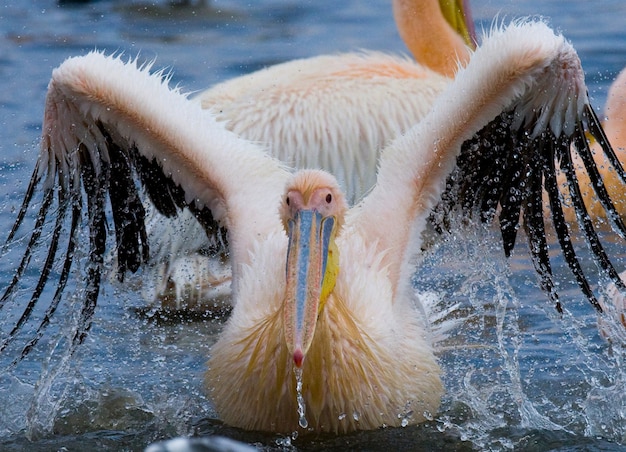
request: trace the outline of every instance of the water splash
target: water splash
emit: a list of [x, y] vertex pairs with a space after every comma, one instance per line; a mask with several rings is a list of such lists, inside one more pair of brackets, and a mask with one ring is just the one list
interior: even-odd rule
[[[504, 449], [526, 444], [515, 434], [516, 430], [556, 436], [562, 441], [578, 441], [582, 436], [608, 439], [620, 443], [626, 440], [624, 397], [626, 384], [624, 327], [612, 316], [602, 317], [603, 322], [614, 322], [617, 334], [613, 334], [613, 325], [601, 325], [604, 333], [612, 339], [609, 343], [598, 333], [596, 314], [582, 297], [561, 261], [555, 260], [554, 268], [565, 313], [558, 314], [538, 287], [532, 263], [524, 253], [518, 253], [507, 260], [499, 249], [490, 248], [499, 242], [498, 230], [472, 231], [455, 224], [447, 241], [430, 248], [422, 257], [414, 284], [422, 302], [427, 293], [426, 316], [434, 325], [437, 352], [444, 371], [443, 377], [446, 388], [441, 411], [436, 417], [436, 429], [470, 442], [478, 449]], [[619, 248], [614, 254], [626, 255]]]
[[405, 406], [405, 411], [401, 413], [398, 413], [397, 417], [400, 419], [400, 426], [402, 427], [406, 427], [409, 425], [414, 414], [413, 410], [410, 409], [409, 404], [407, 404], [406, 408]]
[[290, 436], [284, 436], [286, 437], [281, 437], [275, 440], [275, 444], [280, 447], [283, 448], [292, 448], [292, 440]]
[[302, 369], [294, 366], [294, 372], [296, 379], [297, 405], [298, 403], [299, 426], [304, 429], [308, 428], [308, 422], [305, 415], [306, 411], [306, 406], [302, 392]]

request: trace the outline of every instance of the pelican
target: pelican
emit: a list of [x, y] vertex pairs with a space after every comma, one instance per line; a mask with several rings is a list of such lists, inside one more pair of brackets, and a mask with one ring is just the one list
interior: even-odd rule
[[[292, 170], [258, 145], [222, 127], [213, 114], [170, 87], [161, 73], [97, 52], [67, 60], [52, 73], [45, 106], [41, 152], [22, 206], [8, 238], [9, 245], [25, 244], [24, 258], [0, 301], [0, 307], [21, 307], [18, 286], [43, 231], [51, 228], [41, 276], [22, 315], [0, 345], [5, 350], [30, 318], [54, 266], [59, 269], [57, 288], [33, 338], [24, 346], [21, 357], [34, 348], [60, 301], [72, 268], [82, 216], [90, 230], [83, 301], [73, 333], [72, 352], [86, 336], [97, 303], [107, 239], [107, 197], [112, 216], [119, 269], [136, 270], [149, 255], [139, 184], [162, 214], [175, 216], [178, 205], [190, 208], [208, 230], [220, 225], [227, 229], [232, 270], [233, 311], [210, 355], [205, 384], [223, 421], [238, 428], [279, 432], [310, 431], [344, 432], [419, 423], [437, 412], [443, 388], [430, 330], [410, 281], [427, 220], [435, 208], [454, 214], [454, 204], [479, 213], [486, 222], [498, 212], [506, 250], [514, 246], [517, 221], [522, 218], [541, 285], [557, 303], [543, 223], [542, 184], [550, 197], [554, 227], [566, 260], [592, 304], [599, 306], [569, 240], [572, 232], [565, 222], [555, 172], [556, 160], [567, 174], [581, 222], [587, 217], [571, 164], [570, 152], [591, 156], [585, 132], [596, 138], [603, 151], [615, 158], [588, 100], [583, 71], [573, 46], [541, 21], [516, 21], [505, 27], [495, 27], [424, 118], [382, 150], [375, 186], [356, 206], [350, 207], [336, 177], [320, 169]], [[34, 196], [41, 190], [42, 202], [30, 240], [12, 242]], [[592, 227], [581, 230], [600, 266], [618, 283], [622, 284]], [[597, 192], [607, 209], [614, 210], [610, 199], [600, 187]], [[614, 213], [615, 229], [625, 228]], [[64, 238], [66, 251], [56, 257]], [[67, 222], [68, 234], [60, 234]]]
[[[620, 73], [609, 89], [605, 111], [604, 129], [608, 140], [613, 146], [620, 162], [626, 161], [626, 67]], [[601, 152], [592, 148], [597, 166], [605, 181], [608, 192], [615, 201], [616, 206], [622, 217], [626, 216], [626, 200], [618, 176], [614, 168]], [[626, 296], [619, 290], [618, 286], [612, 283], [607, 288], [606, 296], [600, 300], [604, 310], [611, 312], [626, 328]], [[588, 188], [583, 194], [590, 213], [595, 218], [603, 218], [605, 213], [594, 199], [589, 195], [592, 191], [589, 179], [584, 171], [580, 171], [579, 178], [582, 184]], [[608, 333], [608, 323], [600, 319], [601, 329], [608, 337], [612, 336]], [[622, 280], [626, 282], [626, 270], [620, 274]], [[576, 159], [579, 168], [583, 167], [580, 159]], [[607, 303], [613, 304], [609, 309]], [[593, 143], [596, 149], [598, 143]]]
[[336, 175], [351, 205], [375, 184], [378, 153], [389, 141], [424, 117], [434, 100], [447, 85], [457, 69], [468, 60], [475, 38], [469, 7], [458, 0], [394, 0], [393, 7], [398, 30], [416, 60], [377, 52], [344, 53], [293, 60], [223, 82], [202, 93], [196, 98], [204, 108], [212, 110], [228, 129], [247, 139], [265, 144], [272, 154], [292, 167], [325, 169]]
[[619, 74], [609, 90], [607, 102], [605, 109], [606, 120], [604, 124], [604, 128], [607, 136], [618, 152], [618, 155], [623, 158], [619, 160], [626, 160], [626, 67]]
[[[607, 139], [612, 145], [620, 162], [626, 162], [626, 118], [624, 112], [626, 108], [626, 69], [623, 69], [609, 89], [604, 115], [605, 116], [604, 127]], [[598, 143], [593, 143], [592, 151], [595, 157], [595, 164], [603, 178], [608, 192], [615, 203], [619, 214], [626, 218], [626, 202], [619, 177], [619, 173], [599, 149]], [[602, 206], [594, 197], [594, 190], [590, 179], [584, 167], [584, 162], [576, 156], [573, 161], [575, 167], [579, 168], [578, 177], [583, 187], [583, 194], [588, 211], [591, 216], [602, 221], [605, 217], [605, 212]], [[566, 210], [568, 220], [572, 219], [574, 214], [573, 209]], [[559, 183], [566, 184], [564, 174], [559, 174]]]
[[[375, 184], [377, 158], [380, 151], [391, 139], [407, 130], [427, 113], [434, 100], [447, 85], [459, 66], [465, 64], [476, 41], [469, 5], [459, 0], [393, 0], [393, 10], [399, 33], [416, 60], [377, 52], [366, 52], [325, 55], [290, 61], [223, 82], [199, 94], [195, 99], [230, 130], [247, 139], [264, 144], [270, 153], [295, 168], [322, 168], [337, 176], [351, 206]], [[201, 226], [189, 211], [166, 222], [158, 216], [149, 215], [148, 235], [161, 238], [154, 253], [154, 266], [150, 275], [143, 278], [142, 289], [145, 299], [165, 307], [203, 310], [221, 300], [229, 302], [231, 281], [230, 266], [221, 237], [206, 237]]]

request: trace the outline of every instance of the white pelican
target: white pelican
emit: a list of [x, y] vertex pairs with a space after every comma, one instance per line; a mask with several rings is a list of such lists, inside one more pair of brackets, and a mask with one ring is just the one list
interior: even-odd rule
[[[70, 272], [84, 200], [90, 240], [84, 299], [72, 347], [77, 347], [88, 331], [98, 295], [107, 235], [106, 197], [112, 212], [120, 269], [136, 269], [148, 255], [143, 208], [136, 183], [140, 183], [161, 213], [176, 214], [176, 206], [190, 206], [207, 227], [226, 225], [233, 271], [233, 312], [211, 354], [205, 383], [224, 422], [241, 428], [285, 432], [304, 430], [339, 432], [418, 423], [437, 411], [443, 390], [427, 324], [421, 314], [409, 280], [426, 222], [435, 204], [459, 202], [466, 210], [475, 204], [489, 220], [498, 206], [507, 249], [521, 213], [543, 286], [555, 300], [543, 225], [542, 177], [551, 200], [554, 223], [565, 257], [592, 303], [598, 305], [571, 247], [569, 227], [563, 220], [554, 166], [557, 156], [576, 187], [569, 156], [572, 151], [590, 155], [585, 131], [596, 137], [606, 153], [612, 153], [587, 97], [582, 67], [574, 49], [562, 36], [555, 35], [543, 22], [521, 21], [494, 30], [437, 100], [426, 117], [382, 151], [375, 187], [357, 206], [349, 209], [335, 176], [317, 169], [292, 172], [258, 146], [221, 127], [212, 114], [167, 85], [161, 74], [96, 52], [67, 60], [53, 72], [46, 101], [41, 153], [21, 211], [9, 236], [10, 245], [38, 186], [43, 189], [41, 209], [22, 262], [0, 302], [20, 307], [17, 287], [51, 212], [56, 216], [41, 277], [21, 317], [0, 347], [4, 350], [31, 315], [50, 273], [61, 238], [68, 238], [57, 289], [35, 337], [25, 346], [22, 356], [33, 348], [58, 303]], [[593, 254], [615, 281], [620, 281], [591, 227], [581, 229], [592, 245]], [[575, 198], [580, 219], [585, 219], [583, 202]], [[69, 234], [60, 235], [65, 220], [70, 223]], [[59, 205], [51, 210], [55, 195]]]
[[[393, 10], [399, 33], [416, 60], [377, 52], [344, 53], [294, 60], [226, 81], [206, 90], [195, 98], [230, 130], [245, 138], [265, 145], [271, 154], [295, 168], [321, 168], [331, 172], [339, 181], [351, 205], [372, 187], [376, 179], [376, 164], [379, 152], [392, 139], [407, 130], [427, 113], [434, 100], [447, 85], [460, 64], [465, 64], [475, 43], [475, 37], [469, 5], [460, 0], [393, 0]], [[206, 238], [201, 226], [187, 210], [182, 216], [167, 220], [149, 215], [148, 235], [159, 238], [151, 274], [143, 279], [143, 294], [148, 301], [157, 301], [164, 307], [203, 309], [230, 294], [230, 264], [217, 237]]]

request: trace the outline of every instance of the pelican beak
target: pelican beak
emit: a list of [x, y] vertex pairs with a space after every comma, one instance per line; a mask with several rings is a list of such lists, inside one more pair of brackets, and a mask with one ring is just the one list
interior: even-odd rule
[[320, 308], [320, 302], [328, 258], [332, 233], [335, 225], [335, 217], [324, 217], [315, 210], [302, 210], [297, 212], [295, 218], [288, 221], [288, 231], [289, 239], [286, 268], [286, 296], [284, 310], [285, 337], [289, 351], [292, 355], [296, 366], [300, 368], [313, 338]]
[[467, 45], [473, 49], [476, 47], [477, 41], [474, 24], [468, 0], [440, 0], [440, 7], [444, 16], [452, 28], [456, 30], [458, 34], [462, 37]]

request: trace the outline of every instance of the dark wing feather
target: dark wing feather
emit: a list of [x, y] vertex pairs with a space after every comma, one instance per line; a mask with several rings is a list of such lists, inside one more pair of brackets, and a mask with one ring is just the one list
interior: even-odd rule
[[[59, 197], [59, 215], [56, 222], [50, 242], [48, 253], [39, 279], [32, 296], [19, 319], [6, 338], [4, 338], [0, 344], [0, 351], [4, 350], [13, 339], [22, 326], [29, 318], [45, 286], [55, 258], [63, 223], [62, 218], [65, 214], [67, 203], [61, 198], [65, 197], [60, 192]], [[20, 279], [27, 267], [32, 255], [31, 251], [36, 245], [40, 238], [43, 228], [46, 215], [52, 202], [52, 190], [47, 190], [44, 195], [44, 200], [38, 214], [35, 226], [26, 250], [9, 286], [8, 286], [0, 300], [0, 308], [4, 305], [16, 289]], [[10, 236], [14, 235], [16, 229], [11, 231]], [[17, 221], [22, 221], [23, 217]]]
[[[57, 308], [69, 277], [75, 251], [78, 240], [77, 234], [81, 216], [82, 204], [80, 200], [80, 191], [70, 188], [69, 194], [72, 198], [71, 203], [72, 207], [71, 222], [68, 238], [68, 243], [62, 268], [54, 295], [51, 302], [45, 312], [43, 318], [36, 331], [36, 335], [24, 346], [20, 355], [13, 363], [14, 365], [26, 356], [36, 345], [42, 336], [45, 328], [49, 323]], [[35, 303], [39, 298], [41, 293], [37, 293], [33, 298]], [[63, 221], [63, 215], [58, 215], [57, 219]], [[47, 281], [48, 275], [43, 279], [44, 283]], [[70, 187], [73, 185], [70, 180]]]
[[203, 227], [209, 237], [217, 238], [209, 242], [216, 244], [206, 251], [210, 254], [218, 253], [227, 248], [227, 231], [216, 222], [210, 209], [204, 205], [201, 209], [193, 202], [186, 202], [184, 192], [180, 186], [174, 183], [172, 179], [164, 175], [156, 160], [150, 160], [138, 152], [135, 147], [131, 151], [132, 159], [144, 187], [149, 197], [159, 212], [166, 217], [176, 216], [181, 206], [187, 207]]
[[[121, 282], [127, 269], [135, 273], [142, 262], [148, 260], [149, 252], [145, 227], [145, 211], [133, 178], [130, 154], [113, 141], [101, 125], [107, 145], [110, 161], [110, 173], [107, 178], [109, 182], [108, 189], [115, 228], [116, 241], [118, 247], [117, 254], [118, 278]], [[152, 185], [148, 179], [148, 186]]]
[[[525, 175], [526, 181], [522, 175], [516, 180], [521, 186], [520, 192], [522, 200], [521, 205], [524, 229], [529, 240], [529, 247], [535, 269], [539, 275], [542, 289], [547, 292], [559, 311], [562, 309], [555, 289], [552, 277], [552, 270], [549, 258], [549, 252], [543, 215], [542, 178], [542, 171], [546, 163], [545, 155], [540, 154], [538, 158], [526, 158], [520, 174]], [[511, 201], [504, 198], [505, 205]], [[510, 243], [511, 250], [515, 243]], [[524, 153], [527, 157], [530, 153]]]
[[[156, 161], [148, 159], [123, 140], [115, 140], [104, 124], [96, 122], [95, 127], [104, 139], [99, 142], [105, 147], [94, 154], [81, 144], [75, 151], [79, 157], [70, 161], [79, 163], [77, 168], [71, 168], [68, 175], [58, 169], [63, 167], [59, 161], [47, 167], [57, 169], [56, 174], [48, 174], [48, 178], [42, 181], [39, 163], [35, 169], [22, 206], [4, 248], [11, 245], [38, 188], [44, 186], [41, 205], [19, 266], [0, 300], [0, 310], [11, 300], [15, 299], [15, 293], [46, 228], [47, 220], [53, 211], [56, 217], [48, 245], [46, 258], [35, 288], [20, 317], [0, 343], [0, 351], [4, 350], [15, 338], [30, 318], [41, 297], [47, 283], [51, 279], [65, 225], [69, 221], [69, 232], [60, 271], [55, 292], [32, 338], [28, 340], [14, 364], [25, 358], [38, 342], [62, 298], [62, 294], [69, 277], [78, 241], [78, 233], [86, 202], [87, 223], [89, 231], [89, 245], [84, 292], [80, 309], [78, 326], [72, 338], [71, 351], [82, 342], [90, 328], [100, 289], [109, 228], [107, 222], [107, 201], [110, 205], [117, 247], [118, 278], [122, 279], [127, 270], [134, 272], [148, 259], [149, 251], [145, 226], [145, 213], [139, 190], [141, 184], [159, 212], [167, 216], [174, 216], [183, 208], [189, 208], [210, 234], [220, 233], [224, 237], [226, 232], [216, 224], [208, 207], [198, 208], [194, 202], [188, 203], [181, 188], [169, 177], [165, 175]], [[52, 209], [56, 193], [58, 200], [57, 209]], [[101, 157], [96, 163], [93, 159], [94, 155]], [[77, 172], [81, 178], [70, 177]]]
[[566, 222], [562, 201], [563, 195], [556, 179], [557, 165], [567, 178], [570, 198], [575, 210], [580, 229], [597, 265], [621, 290], [625, 287], [601, 243], [594, 225], [587, 212], [572, 161], [571, 152], [575, 152], [580, 156], [595, 192], [617, 233], [626, 238], [626, 229], [609, 196], [593, 159], [586, 133], [595, 139], [622, 179], [626, 181], [625, 173], [608, 140], [593, 109], [588, 105], [584, 109], [583, 120], [576, 124], [574, 133], [569, 136], [562, 132], [558, 137], [548, 130], [532, 137], [533, 124], [518, 131], [514, 130], [515, 120], [514, 112], [504, 112], [471, 139], [464, 144], [457, 161], [457, 167], [448, 180], [446, 191], [431, 217], [437, 228], [445, 228], [449, 223], [449, 215], [458, 213], [459, 209], [464, 216], [471, 216], [477, 213], [482, 221], [489, 222], [498, 216], [505, 252], [508, 257], [516, 242], [516, 235], [521, 220], [528, 239], [528, 245], [534, 266], [539, 275], [541, 284], [559, 311], [561, 307], [555, 285], [549, 257], [544, 210], [543, 191], [547, 192], [550, 208], [550, 218], [565, 260], [582, 291], [596, 309], [602, 310], [583, 270], [572, 242], [572, 227]]
[[185, 204], [184, 192], [168, 177], [164, 174], [160, 166], [155, 159], [151, 160], [141, 155], [135, 147], [133, 147], [130, 154], [145, 190], [159, 212], [166, 217], [173, 217], [177, 215], [179, 207]]
[[[46, 216], [53, 201], [53, 191], [50, 189], [45, 189], [43, 196], [43, 200], [36, 218], [35, 224], [28, 245], [19, 265], [16, 270], [12, 280], [5, 290], [0, 300], [0, 308], [3, 306], [16, 289], [20, 279], [26, 270], [32, 256], [32, 252], [38, 243], [42, 233]], [[23, 204], [5, 245], [5, 249], [9, 242], [14, 236], [24, 219], [24, 215], [30, 202], [25, 202]], [[36, 168], [31, 181], [31, 187], [33, 182], [37, 180], [36, 174], [38, 169]], [[32, 200], [32, 194], [29, 187], [26, 197]]]

